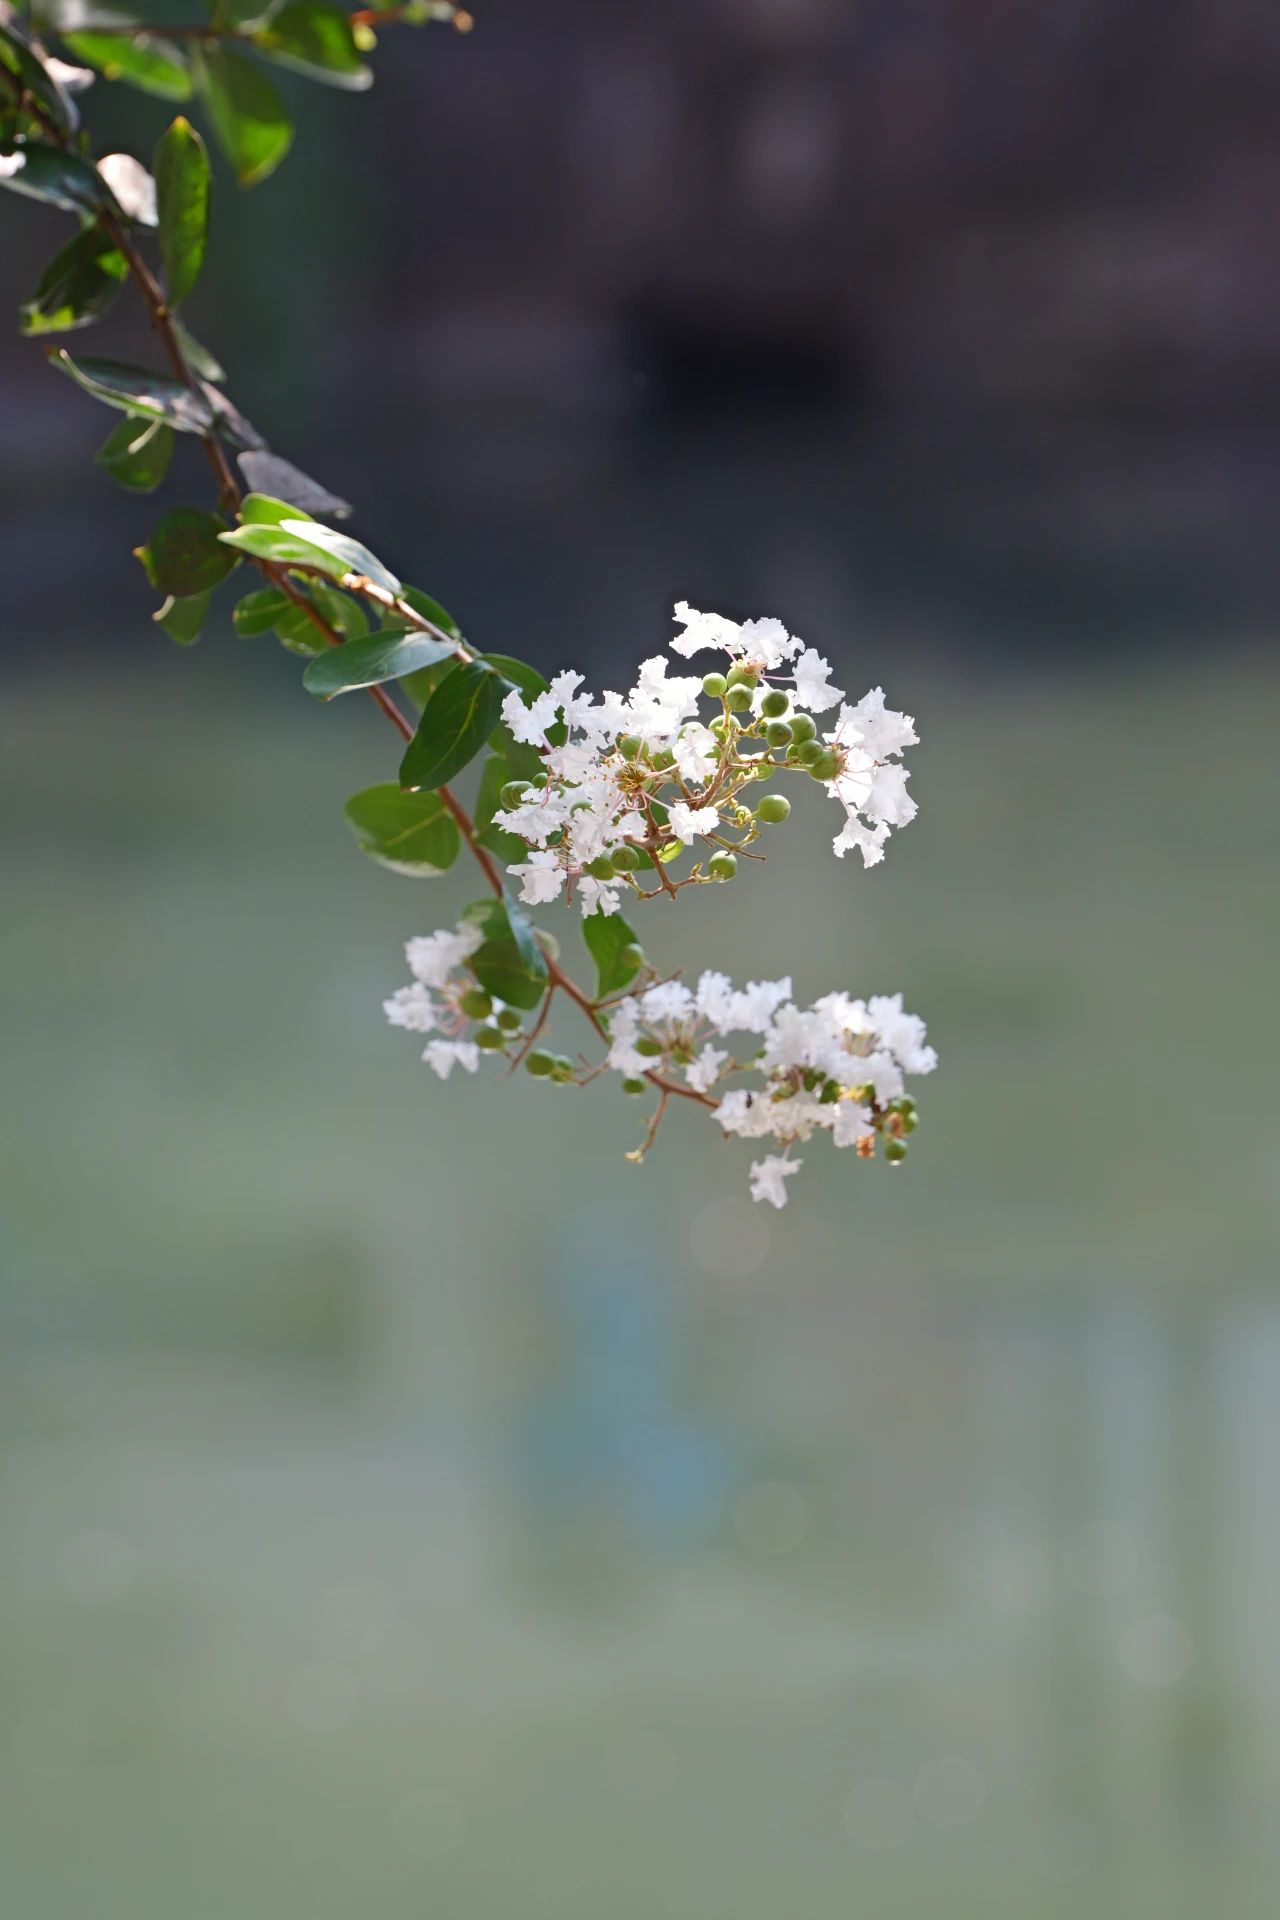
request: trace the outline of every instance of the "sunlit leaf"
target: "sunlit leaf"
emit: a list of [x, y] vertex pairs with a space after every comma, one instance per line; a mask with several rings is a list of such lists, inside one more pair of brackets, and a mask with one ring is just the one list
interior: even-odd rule
[[63, 40], [72, 54], [113, 81], [121, 81], [151, 95], [170, 100], [183, 101], [191, 96], [192, 84], [185, 57], [178, 46], [162, 37], [149, 34], [130, 35], [121, 33], [84, 31], [62, 33]]
[[251, 186], [266, 178], [280, 164], [291, 146], [295, 129], [275, 85], [252, 60], [231, 47], [209, 45], [202, 48], [196, 72], [218, 140], [231, 162], [241, 185]]
[[20, 329], [26, 335], [73, 330], [92, 323], [111, 306], [127, 276], [127, 263], [108, 236], [95, 226], [83, 231], [61, 249], [43, 273], [33, 298], [20, 309]]
[[326, 700], [343, 693], [385, 683], [452, 655], [453, 646], [413, 630], [383, 629], [333, 649], [313, 662], [304, 675], [304, 685], [313, 695]]
[[373, 74], [360, 58], [348, 13], [325, 0], [288, 0], [251, 36], [254, 46], [268, 58], [330, 85], [351, 90], [364, 90], [372, 84]]
[[160, 248], [165, 267], [168, 294], [171, 304], [182, 300], [197, 280], [207, 245], [210, 193], [210, 169], [204, 142], [186, 118], [178, 116], [160, 139], [155, 154], [155, 176]]
[[178, 431], [200, 434], [208, 432], [215, 422], [214, 412], [204, 394], [195, 394], [176, 378], [152, 374], [127, 364], [103, 359], [75, 359], [62, 348], [51, 355], [51, 363], [76, 381], [87, 392], [107, 404], [144, 417], [164, 419]]

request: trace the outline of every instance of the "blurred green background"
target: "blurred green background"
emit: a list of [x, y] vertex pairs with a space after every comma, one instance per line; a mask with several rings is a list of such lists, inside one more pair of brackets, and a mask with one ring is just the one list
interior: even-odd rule
[[[486, 644], [620, 683], [667, 639], [673, 599], [786, 617], [855, 695], [876, 682], [918, 718], [917, 820], [869, 875], [829, 855], [830, 806], [815, 792], [771, 842], [776, 857], [639, 928], [659, 963], [795, 976], [797, 992], [903, 990], [942, 1056], [901, 1171], [812, 1147], [782, 1215], [746, 1200], [748, 1159], [697, 1112], [673, 1112], [645, 1169], [628, 1166], [640, 1102], [481, 1075], [441, 1087], [380, 1015], [408, 936], [449, 922], [477, 890], [465, 875], [409, 883], [362, 860], [341, 819], [346, 795], [391, 770], [395, 746], [367, 702], [320, 708], [299, 691], [300, 663], [217, 622], [192, 655], [168, 647], [129, 552], [151, 522], [83, 459], [108, 422], [5, 339], [0, 545], [9, 603], [0, 745], [0, 1033], [7, 1100], [0, 1172], [0, 1632], [6, 1650], [0, 1769], [7, 1907], [23, 1919], [402, 1920], [766, 1920], [891, 1913], [915, 1920], [1260, 1920], [1274, 1912], [1280, 1749], [1278, 1153], [1267, 1064], [1276, 1054], [1274, 477], [1280, 454], [1267, 388], [1269, 254], [1213, 222], [1217, 279], [1170, 210], [1212, 208], [1245, 120], [1206, 112], [1155, 217], [1149, 177], [1114, 156], [1182, 96], [1154, 84], [1137, 8], [1076, 6], [1041, 85], [1077, 117], [1039, 140], [1019, 17], [928, 7], [847, 45], [839, 7], [701, 9], [631, 28], [565, 0], [540, 23], [497, 4], [471, 38], [397, 41], [372, 100], [305, 102], [296, 158], [248, 202], [225, 186], [201, 332], [231, 352], [235, 392], [282, 446], [359, 503], [354, 528]], [[679, 149], [689, 194], [660, 245], [632, 156], [654, 154], [653, 74], [678, 106], [715, 98], [714, 139]], [[856, 125], [884, 168], [854, 175], [836, 147], [808, 174], [778, 132], [871, 98]], [[56, 233], [38, 209], [2, 210], [5, 248], [21, 298]], [[1233, 0], [1210, 103], [1240, 105], [1223, 73], [1267, 70]], [[1177, 8], [1161, 74], [1195, 69], [1208, 11]], [[960, 82], [973, 66], [1018, 119], [1001, 140]], [[347, 210], [344, 245], [306, 237], [318, 184]], [[1121, 213], [1147, 241], [1147, 308], [1114, 278], [1132, 257]], [[1048, 280], [1002, 279], [1024, 247], [1076, 289], [1064, 313]], [[940, 260], [969, 262], [964, 327], [937, 293]], [[896, 32], [937, 57], [932, 89], [906, 85]], [[918, 177], [886, 130], [910, 101]], [[761, 205], [736, 197], [735, 128]], [[830, 295], [830, 263], [851, 271], [863, 305]], [[413, 137], [423, 157], [372, 194]]]

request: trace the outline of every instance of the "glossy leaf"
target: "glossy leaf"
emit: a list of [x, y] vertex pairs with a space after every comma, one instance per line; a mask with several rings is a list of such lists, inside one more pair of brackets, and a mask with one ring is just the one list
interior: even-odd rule
[[596, 913], [582, 919], [583, 939], [597, 966], [597, 995], [601, 997], [622, 991], [637, 974], [640, 965], [623, 961], [622, 956], [625, 949], [636, 944], [636, 935], [621, 914]]
[[514, 938], [487, 940], [470, 958], [468, 962], [478, 981], [487, 991], [514, 1006], [527, 1011], [539, 1006], [545, 992], [544, 977], [530, 974]]
[[173, 377], [151, 374], [142, 369], [110, 360], [85, 358], [78, 361], [62, 349], [51, 355], [51, 363], [74, 379], [83, 389], [105, 403], [142, 417], [163, 419], [180, 432], [203, 434], [214, 425], [215, 415], [205, 395], [195, 393]]
[[277, 497], [285, 510], [280, 517], [290, 517], [290, 512], [307, 517], [318, 515], [334, 518], [346, 518], [352, 511], [351, 505], [299, 470], [289, 462], [266, 450], [250, 450], [238, 455], [238, 463], [247, 482], [255, 492]]
[[314, 661], [304, 675], [304, 685], [313, 695], [326, 700], [346, 692], [385, 683], [452, 655], [454, 650], [449, 642], [441, 642], [414, 630], [385, 629], [350, 641]]
[[458, 826], [436, 794], [411, 794], [390, 783], [375, 785], [351, 797], [346, 806], [346, 817], [363, 851], [394, 872], [414, 877], [430, 877], [445, 871], [455, 862], [462, 842]]
[[398, 595], [401, 583], [398, 578], [363, 545], [349, 536], [313, 520], [308, 515], [299, 521], [285, 519], [280, 522], [281, 530], [306, 540], [338, 564], [331, 569], [337, 578], [346, 573], [362, 574], [389, 594]]
[[211, 45], [202, 48], [196, 77], [206, 99], [216, 136], [231, 162], [241, 185], [251, 186], [268, 177], [281, 162], [292, 144], [294, 129], [282, 99], [269, 77], [250, 59], [233, 48]]
[[347, 12], [325, 0], [292, 0], [269, 15], [265, 24], [252, 34], [252, 44], [266, 57], [324, 83], [350, 90], [364, 90], [372, 84], [373, 74], [360, 57]]
[[480, 662], [465, 662], [449, 672], [427, 702], [415, 734], [406, 751], [400, 766], [401, 784], [407, 788], [434, 789], [451, 779], [479, 752], [491, 731], [507, 688], [500, 675]]
[[329, 624], [347, 641], [364, 637], [369, 632], [369, 622], [361, 602], [323, 580], [312, 578], [307, 582], [306, 593], [316, 602]]
[[238, 633], [248, 636], [271, 631], [290, 608], [290, 602], [278, 589], [267, 587], [250, 592], [237, 603], [232, 614], [233, 625]]
[[94, 458], [121, 485], [131, 491], [148, 494], [159, 486], [167, 473], [174, 445], [172, 430], [161, 420], [127, 416], [116, 425]]
[[93, 218], [101, 211], [115, 211], [114, 199], [95, 167], [77, 155], [39, 141], [26, 141], [13, 153], [0, 155], [0, 185], [68, 211]]
[[101, 229], [95, 226], [86, 229], [60, 249], [43, 274], [32, 299], [20, 309], [20, 329], [26, 335], [73, 330], [91, 324], [111, 306], [128, 274], [124, 257]]
[[163, 592], [185, 598], [212, 589], [234, 568], [238, 560], [220, 541], [221, 523], [212, 515], [195, 508], [177, 508], [166, 515], [157, 526], [146, 546], [136, 551], [153, 585]]
[[530, 699], [548, 691], [548, 683], [538, 671], [527, 663], [508, 655], [497, 653], [485, 653], [481, 657], [493, 666], [515, 687]]
[[412, 608], [449, 637], [462, 639], [462, 631], [456, 619], [437, 601], [419, 589], [402, 583], [399, 594]]
[[189, 596], [170, 596], [154, 617], [179, 645], [192, 645], [199, 638], [211, 596], [208, 590]]
[[[289, 508], [279, 520], [245, 518], [248, 501], [242, 509], [242, 525], [223, 536], [226, 543], [246, 553], [282, 564], [320, 570], [339, 580], [351, 572], [363, 573], [394, 594], [399, 584], [369, 551], [356, 542]], [[280, 503], [272, 503], [265, 510], [260, 506], [259, 511], [271, 511]], [[265, 496], [250, 496], [261, 504]]]
[[282, 520], [293, 517], [309, 518], [308, 514], [284, 500], [256, 490], [245, 497], [239, 508], [239, 517], [242, 524], [278, 526]]
[[37, 101], [47, 117], [64, 133], [73, 133], [79, 125], [79, 116], [72, 100], [53, 74], [12, 11], [7, 8], [0, 15], [0, 61], [19, 81], [23, 90]]
[[191, 79], [184, 56], [177, 45], [159, 36], [140, 34], [136, 37], [118, 33], [85, 31], [62, 34], [65, 45], [75, 57], [101, 72], [108, 80], [121, 81], [154, 96], [175, 101], [188, 100], [192, 91]]
[[210, 169], [204, 142], [185, 117], [177, 116], [160, 140], [154, 156], [160, 250], [165, 268], [170, 303], [181, 302], [197, 280], [207, 245], [210, 195]]

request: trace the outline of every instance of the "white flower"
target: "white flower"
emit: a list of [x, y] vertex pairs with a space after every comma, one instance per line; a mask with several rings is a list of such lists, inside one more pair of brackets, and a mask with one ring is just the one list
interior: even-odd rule
[[659, 981], [647, 989], [640, 998], [640, 1005], [644, 1020], [648, 1023], [681, 1022], [689, 1018], [694, 1008], [694, 996], [680, 980]]
[[705, 1019], [719, 1032], [725, 1032], [733, 1026], [732, 1013], [736, 997], [729, 976], [713, 971], [705, 971], [700, 977], [696, 991], [696, 1008], [699, 1016]]
[[618, 884], [614, 882], [603, 882], [589, 875], [582, 875], [578, 881], [580, 909], [584, 918], [594, 913], [610, 915], [618, 911], [620, 905]]
[[792, 983], [790, 975], [775, 981], [751, 982], [733, 998], [731, 1018], [721, 1030], [734, 1029], [762, 1034], [767, 1030], [778, 1007], [792, 998]]
[[842, 858], [849, 849], [856, 848], [862, 853], [864, 866], [868, 868], [880, 862], [884, 856], [884, 845], [889, 833], [888, 823], [882, 823], [873, 828], [866, 825], [856, 814], [852, 813], [847, 817], [844, 825], [833, 841], [833, 847], [837, 856]]
[[729, 1055], [727, 1050], [717, 1049], [708, 1042], [700, 1051], [696, 1057], [686, 1068], [686, 1081], [695, 1092], [707, 1093], [715, 1083], [721, 1069]]
[[422, 1056], [424, 1060], [442, 1080], [447, 1080], [455, 1064], [472, 1074], [478, 1070], [479, 1050], [474, 1042], [437, 1039], [429, 1042]]
[[824, 711], [843, 699], [842, 691], [830, 685], [830, 665], [814, 649], [805, 647], [794, 663], [795, 685], [793, 699], [795, 705], [816, 712]]
[[693, 724], [683, 728], [674, 745], [676, 771], [687, 786], [703, 786], [714, 771], [718, 743], [708, 728], [700, 724]]
[[801, 648], [800, 640], [789, 635], [783, 623], [776, 618], [768, 616], [742, 622], [739, 633], [743, 658], [767, 672], [777, 670]]
[[802, 1162], [772, 1155], [750, 1166], [750, 1191], [752, 1199], [758, 1202], [764, 1201], [780, 1209], [787, 1203], [786, 1179], [799, 1170]]
[[459, 922], [455, 930], [439, 930], [427, 936], [413, 938], [406, 943], [405, 956], [411, 973], [422, 985], [438, 988], [442, 987], [450, 974], [484, 943], [483, 930], [473, 922]]
[[861, 729], [864, 748], [877, 761], [883, 761], [901, 752], [906, 747], [919, 743], [914, 721], [910, 716], [885, 708], [883, 688], [876, 687], [868, 692], [853, 710]]
[[686, 846], [690, 846], [695, 836], [713, 833], [720, 824], [717, 807], [709, 806], [694, 809], [684, 802], [675, 802], [669, 809], [669, 826], [672, 833]]
[[696, 652], [709, 647], [715, 647], [735, 654], [741, 651], [741, 630], [738, 624], [718, 614], [701, 612], [691, 607], [687, 601], [681, 601], [675, 605], [674, 618], [684, 626], [684, 631], [672, 640], [672, 650], [686, 659]]
[[437, 1024], [437, 1008], [429, 990], [416, 980], [410, 985], [400, 988], [388, 999], [383, 1002], [383, 1010], [390, 1024], [410, 1031], [423, 1032], [433, 1031]]
[[900, 827], [910, 823], [918, 811], [916, 803], [905, 788], [910, 773], [897, 762], [876, 766], [873, 774], [870, 794], [865, 803], [865, 812], [873, 822], [892, 827]]
[[838, 1148], [856, 1145], [857, 1141], [873, 1131], [869, 1110], [853, 1101], [843, 1100], [835, 1103], [832, 1130], [833, 1143]]
[[531, 705], [526, 705], [523, 695], [514, 688], [504, 699], [501, 710], [503, 718], [516, 740], [523, 744], [542, 746], [546, 744], [546, 731], [555, 722], [558, 704], [555, 695], [548, 691], [536, 696]]
[[510, 866], [507, 871], [521, 880], [520, 900], [525, 904], [536, 905], [553, 901], [558, 898], [564, 887], [564, 870], [556, 851], [534, 849], [524, 864]]

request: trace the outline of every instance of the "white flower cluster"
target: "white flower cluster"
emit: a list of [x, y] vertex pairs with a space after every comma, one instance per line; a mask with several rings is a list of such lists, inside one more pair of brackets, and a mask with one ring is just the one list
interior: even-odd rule
[[[924, 1021], [903, 1011], [901, 995], [854, 999], [842, 992], [830, 993], [803, 1010], [793, 1002], [791, 978], [753, 983], [738, 991], [724, 974], [705, 971], [693, 990], [677, 980], [662, 981], [610, 1008], [608, 1066], [630, 1077], [653, 1071], [682, 1071], [688, 1088], [707, 1097], [731, 1073], [759, 1071], [762, 1086], [724, 1091], [713, 1110], [726, 1135], [775, 1139], [784, 1149], [751, 1165], [751, 1196], [781, 1208], [787, 1197], [785, 1182], [802, 1164], [789, 1153], [817, 1129], [829, 1132], [836, 1147], [855, 1146], [864, 1158], [874, 1153], [877, 1133], [894, 1143], [914, 1127], [914, 1102], [905, 1095], [905, 1075], [933, 1072], [938, 1057], [926, 1042]], [[734, 1032], [758, 1037], [750, 1058], [740, 1059], [714, 1042]]]
[[[404, 952], [413, 980], [382, 1003], [389, 1024], [413, 1032], [437, 1035], [427, 1043], [421, 1058], [445, 1081], [456, 1065], [468, 1073], [476, 1073], [482, 1049], [475, 1039], [462, 1037], [473, 1019], [461, 1004], [465, 995], [475, 990], [475, 980], [464, 970], [466, 961], [483, 944], [484, 933], [478, 925], [462, 920], [455, 928], [408, 940]], [[497, 1033], [502, 1003], [491, 998], [491, 1012], [481, 1024]]]
[[[672, 674], [665, 655], [645, 661], [629, 693], [583, 694], [581, 674], [563, 671], [531, 702], [515, 690], [504, 701], [503, 718], [517, 741], [539, 749], [545, 770], [538, 783], [513, 783], [494, 819], [529, 846], [529, 857], [508, 870], [521, 881], [521, 900], [536, 906], [575, 892], [583, 914], [616, 912], [624, 889], [642, 890], [635, 873], [704, 839], [727, 851], [742, 843], [723, 836], [755, 829], [740, 800], [746, 784], [766, 773], [809, 772], [841, 803], [847, 817], [833, 844], [838, 856], [857, 846], [867, 866], [880, 861], [890, 828], [907, 824], [916, 812], [899, 756], [918, 739], [911, 718], [887, 709], [878, 687], [852, 707], [831, 683], [829, 663], [772, 617], [739, 623], [679, 603], [675, 614], [683, 629], [671, 645], [682, 658], [711, 647], [726, 655], [728, 671], [700, 677]], [[810, 716], [838, 707], [835, 725], [821, 735]], [[699, 715], [699, 700], [712, 699], [720, 709], [708, 725]]]

